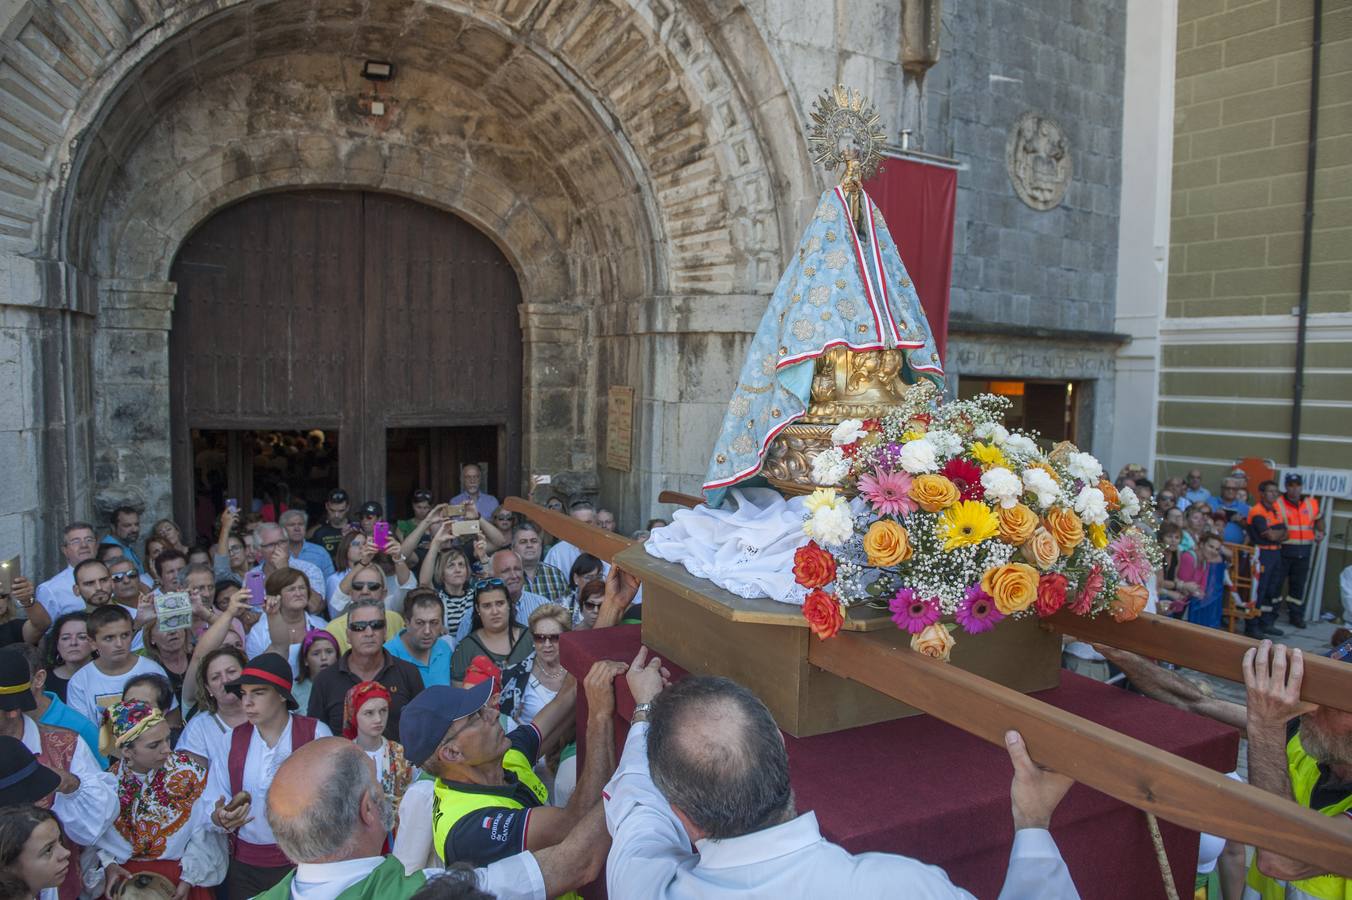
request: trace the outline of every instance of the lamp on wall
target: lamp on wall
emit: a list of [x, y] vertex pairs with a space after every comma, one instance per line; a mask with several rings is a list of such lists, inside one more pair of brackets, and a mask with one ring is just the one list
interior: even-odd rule
[[378, 82], [391, 80], [394, 72], [394, 64], [388, 61], [366, 60], [363, 65], [362, 76], [368, 80]]

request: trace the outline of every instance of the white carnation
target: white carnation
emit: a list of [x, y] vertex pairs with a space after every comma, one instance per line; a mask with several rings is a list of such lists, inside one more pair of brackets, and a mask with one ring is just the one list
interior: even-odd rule
[[1086, 487], [1081, 489], [1074, 502], [1074, 507], [1076, 511], [1087, 524], [1106, 524], [1108, 517], [1106, 498], [1102, 491], [1095, 487]]
[[1023, 473], [1022, 479], [1025, 490], [1036, 495], [1036, 502], [1040, 507], [1049, 508], [1055, 504], [1059, 496], [1060, 490], [1054, 478], [1042, 468], [1030, 468]]
[[981, 481], [987, 498], [998, 502], [1001, 507], [1006, 509], [1014, 507], [1017, 503], [1023, 491], [1023, 485], [1020, 479], [1008, 469], [1003, 467], [995, 467], [982, 474]]
[[838, 484], [849, 473], [849, 463], [844, 456], [843, 451], [836, 446], [820, 453], [814, 457], [812, 465], [812, 477], [815, 484], [826, 486], [832, 486]]
[[804, 532], [812, 539], [822, 546], [839, 546], [849, 540], [853, 535], [853, 519], [848, 506], [843, 500], [835, 505], [819, 507], [804, 524]]
[[984, 441], [989, 441], [997, 445], [1002, 445], [1009, 438], [1010, 434], [1005, 427], [997, 423], [986, 422], [977, 426], [974, 431], [975, 436]]
[[1134, 489], [1130, 488], [1124, 488], [1119, 491], [1119, 497], [1121, 504], [1121, 508], [1120, 512], [1125, 520], [1130, 521], [1136, 517], [1140, 510], [1140, 501]]
[[1083, 482], [1091, 484], [1096, 484], [1103, 470], [1099, 461], [1090, 454], [1080, 452], [1070, 453], [1067, 462], [1067, 468], [1071, 475]]
[[1004, 449], [1008, 452], [1021, 455], [1030, 456], [1036, 452], [1036, 445], [1034, 441], [1026, 435], [1018, 433], [1013, 433], [1004, 441]]
[[838, 424], [832, 431], [831, 439], [834, 446], [841, 446], [850, 444], [864, 437], [867, 433], [863, 426], [863, 421], [859, 419], [846, 419]]
[[953, 432], [944, 430], [931, 430], [926, 434], [924, 439], [933, 445], [939, 457], [944, 458], [949, 458], [959, 455], [963, 450], [963, 444], [961, 438]]
[[906, 472], [913, 474], [932, 472], [937, 466], [937, 455], [935, 446], [926, 439], [922, 438], [905, 443], [899, 455], [899, 463]]

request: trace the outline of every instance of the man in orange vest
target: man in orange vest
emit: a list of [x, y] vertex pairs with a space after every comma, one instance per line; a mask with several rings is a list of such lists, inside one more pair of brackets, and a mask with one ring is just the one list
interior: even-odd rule
[[1261, 573], [1256, 593], [1256, 600], [1262, 613], [1260, 617], [1245, 621], [1245, 634], [1259, 641], [1266, 636], [1281, 636], [1285, 633], [1274, 626], [1276, 612], [1271, 605], [1285, 576], [1281, 546], [1287, 538], [1287, 530], [1276, 508], [1281, 494], [1275, 481], [1266, 480], [1259, 485], [1259, 494], [1247, 515], [1249, 539], [1258, 548]]
[[[1316, 498], [1303, 496], [1303, 480], [1297, 473], [1288, 473], [1284, 479], [1284, 494], [1276, 501], [1275, 510], [1286, 527], [1287, 537], [1281, 545], [1282, 568], [1289, 581], [1288, 595], [1294, 602], [1287, 605], [1289, 623], [1300, 630], [1306, 626], [1303, 610], [1303, 601], [1310, 572], [1310, 566], [1315, 547], [1324, 537], [1319, 504]], [[1273, 585], [1278, 592], [1281, 588], [1281, 580]]]

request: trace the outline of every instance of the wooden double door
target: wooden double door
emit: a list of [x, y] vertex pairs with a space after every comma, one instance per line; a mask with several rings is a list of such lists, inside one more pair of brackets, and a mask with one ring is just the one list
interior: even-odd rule
[[[398, 197], [370, 192], [328, 190], [262, 194], [222, 210], [197, 229], [180, 248], [171, 273], [177, 289], [170, 344], [175, 509], [179, 522], [190, 522], [196, 493], [191, 435], [194, 429], [338, 431], [339, 484], [356, 499], [387, 497], [387, 433], [393, 429], [493, 428], [497, 436], [488, 487], [507, 493], [519, 490], [522, 363], [518, 281], [509, 262], [488, 236], [452, 214]], [[472, 460], [444, 460], [443, 468]]]

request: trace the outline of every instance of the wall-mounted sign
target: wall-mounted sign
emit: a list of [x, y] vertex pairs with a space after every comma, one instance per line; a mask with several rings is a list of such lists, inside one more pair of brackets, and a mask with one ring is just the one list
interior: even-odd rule
[[628, 472], [632, 467], [632, 455], [634, 404], [634, 388], [627, 386], [610, 386], [608, 394], [607, 422], [605, 452], [605, 463], [607, 467]]
[[1275, 480], [1280, 488], [1284, 487], [1286, 474], [1298, 474], [1302, 479], [1302, 491], [1304, 495], [1342, 499], [1352, 499], [1352, 470], [1337, 470], [1306, 468], [1302, 467], [1291, 469], [1281, 469]]

